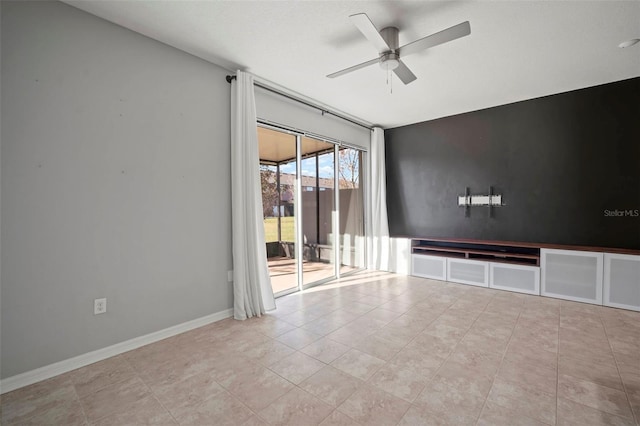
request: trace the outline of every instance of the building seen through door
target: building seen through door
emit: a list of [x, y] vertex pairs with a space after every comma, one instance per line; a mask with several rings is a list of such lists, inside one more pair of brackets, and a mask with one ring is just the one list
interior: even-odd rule
[[290, 132], [259, 126], [258, 131], [263, 209], [267, 255], [273, 290], [276, 295], [281, 295], [332, 279], [341, 274], [361, 269], [365, 266], [364, 218], [363, 197], [361, 177], [362, 163], [362, 151], [337, 145], [333, 143]]

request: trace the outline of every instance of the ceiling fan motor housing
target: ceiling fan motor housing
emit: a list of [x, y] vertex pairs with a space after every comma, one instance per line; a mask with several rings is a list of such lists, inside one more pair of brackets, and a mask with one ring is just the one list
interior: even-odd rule
[[399, 65], [399, 54], [396, 52], [399, 46], [399, 30], [395, 27], [386, 27], [379, 32], [381, 36], [390, 48], [390, 51], [380, 52], [380, 67], [385, 70], [395, 70]]
[[390, 50], [394, 51], [398, 49], [399, 45], [399, 29], [395, 27], [386, 27], [379, 32], [381, 36], [387, 44], [389, 46]]

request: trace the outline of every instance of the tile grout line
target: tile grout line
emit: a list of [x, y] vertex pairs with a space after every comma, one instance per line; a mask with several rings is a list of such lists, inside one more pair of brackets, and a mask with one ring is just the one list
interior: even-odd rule
[[601, 321], [607, 342], [611, 351], [618, 374], [619, 377], [624, 390], [625, 396], [631, 412], [632, 418], [635, 421], [636, 425], [640, 424], [640, 420], [633, 409], [625, 381], [622, 378], [622, 373], [621, 375], [617, 359], [607, 332], [607, 328], [605, 324], [602, 320], [602, 312], [599, 312], [600, 321]]
[[556, 426], [558, 423], [558, 402], [560, 397], [559, 390], [560, 362], [559, 364], [560, 352], [560, 333], [561, 329], [562, 309], [562, 305], [560, 302], [558, 313], [558, 346], [556, 354], [556, 396], [555, 400], [556, 420]]
[[[369, 382], [369, 381], [376, 373], [377, 372], [385, 365], [390, 364], [391, 360], [395, 358], [399, 352], [411, 343], [424, 329], [417, 333], [415, 337], [410, 340], [389, 360], [381, 360], [386, 362], [385, 363], [385, 364], [376, 370], [370, 378], [361, 382], [364, 384], [369, 384], [369, 385], [381, 390], [386, 393], [392, 396], [397, 398], [396, 396], [380, 388]], [[340, 328], [358, 319], [372, 311], [376, 309], [380, 308], [380, 305], [373, 307], [373, 309], [361, 314], [357, 317], [340, 327], [338, 328]], [[453, 303], [448, 307], [448, 308], [439, 315], [429, 322], [429, 324], [433, 323], [439, 317], [446, 312]], [[402, 418], [413, 404], [412, 402], [409, 402], [409, 406], [406, 411], [402, 414], [402, 416], [399, 421], [401, 421]], [[342, 343], [336, 341], [331, 339], [328, 335], [326, 335], [322, 337], [327, 337], [329, 340], [342, 344]], [[397, 318], [393, 318], [396, 319], [402, 316], [407, 312], [405, 311], [405, 312], [400, 314]], [[347, 345], [350, 349], [348, 350], [354, 350], [352, 349], [359, 350], [348, 345]], [[394, 320], [392, 320], [387, 322], [384, 326], [379, 329], [381, 329], [388, 324]], [[394, 299], [395, 298], [407, 292], [405, 291], [399, 295], [395, 295]], [[374, 356], [366, 353], [366, 352], [362, 352], [368, 355], [372, 356]], [[376, 332], [369, 334], [371, 335], [375, 334], [378, 330]], [[337, 407], [334, 409], [336, 410], [339, 408]], [[348, 416], [347, 414], [347, 417], [352, 418]], [[427, 324], [427, 326], [425, 328], [429, 326]], [[329, 365], [331, 364], [327, 364], [325, 365]], [[343, 414], [345, 413], [339, 412]], [[387, 303], [388, 301], [384, 302]]]
[[[396, 357], [398, 353], [412, 342], [416, 337], [410, 340], [398, 350], [390, 360], [381, 360], [385, 363], [373, 373], [369, 379], [362, 381], [362, 384], [368, 384], [392, 396], [397, 398], [396, 396], [388, 392], [369, 382], [370, 379], [383, 367], [388, 364]], [[405, 311], [392, 320], [387, 322], [387, 323], [375, 332], [370, 334], [371, 335], [375, 334], [387, 325], [396, 319], [397, 319], [406, 314], [407, 311]], [[356, 318], [349, 322], [350, 323], [372, 311], [379, 308], [382, 305], [378, 305], [371, 310], [367, 312], [362, 314]], [[400, 422], [406, 413], [411, 407], [413, 405], [411, 401], [408, 408], [402, 414], [399, 421], [396, 424]], [[389, 301], [394, 299], [400, 296], [406, 292], [406, 290], [401, 293], [393, 298], [384, 302], [384, 303], [388, 303]], [[339, 411], [340, 413], [345, 415], [349, 418], [355, 422], [359, 424], [356, 420], [353, 419], [349, 416]], [[324, 337], [326, 337], [330, 340], [338, 343], [343, 344], [343, 343], [332, 340], [328, 335]], [[349, 345], [344, 345], [349, 347], [349, 350], [357, 349]], [[375, 356], [362, 351], [359, 351], [371, 356]], [[436, 316], [430, 323], [436, 320]], [[334, 411], [338, 411], [338, 407], [336, 407]], [[415, 304], [420, 303], [419, 301]], [[346, 325], [349, 323], [345, 324]], [[329, 365], [331, 364], [326, 364]], [[403, 398], [398, 398], [401, 399]]]
[[[625, 393], [626, 398], [630, 405], [629, 406], [632, 415], [631, 420], [635, 421], [635, 414], [631, 408], [630, 400], [627, 393], [626, 388], [620, 374], [617, 361], [616, 359], [611, 345], [603, 322], [603, 328], [607, 342], [611, 351], [615, 364], [623, 386], [623, 390], [611, 387], [604, 384], [595, 383], [591, 379], [583, 377], [579, 377], [571, 374], [566, 374], [578, 380], [590, 382], [602, 387], [612, 390]], [[576, 401], [571, 399], [572, 402], [603, 413], [606, 414], [618, 417], [627, 419], [629, 418], [620, 414], [612, 413], [604, 410], [587, 405], [585, 403]], [[571, 356], [566, 356], [569, 358], [576, 359], [581, 361], [585, 361], [579, 357]], [[573, 302], [576, 303], [580, 303], [585, 304], [585, 302]], [[608, 309], [610, 307], [603, 307]]]
[[[495, 380], [501, 367], [503, 363], [512, 340], [516, 329], [519, 322], [522, 311], [522, 306], [517, 317], [510, 336], [502, 356], [500, 363], [497, 368], [495, 373], [493, 376], [489, 390], [485, 398], [481, 409], [480, 410], [475, 423], [477, 426], [486, 406], [487, 401], [495, 382]], [[483, 312], [486, 312], [486, 307], [485, 309]], [[523, 304], [524, 307], [524, 301]]]
[[[98, 392], [110, 386], [121, 383], [125, 381], [131, 379], [126, 377], [111, 383], [109, 383], [94, 390], [90, 393], [81, 397], [78, 395], [80, 401], [85, 398]], [[126, 364], [131, 370], [134, 376], [138, 377], [140, 380], [144, 382], [139, 375], [137, 370], [131, 365], [127, 359], [123, 357], [123, 359]], [[98, 363], [113, 359], [120, 355], [116, 355], [116, 356], [105, 359], [81, 368], [85, 368]], [[73, 370], [69, 373], [79, 370], [79, 369]], [[74, 391], [75, 389], [75, 382], [74, 384]], [[66, 372], [62, 374], [67, 374]]]
[[[250, 359], [250, 362], [254, 363], [258, 366], [264, 368], [291, 384], [294, 387], [277, 398], [263, 409], [266, 409], [281, 398], [285, 396], [295, 389], [298, 389], [326, 404], [332, 408], [331, 412], [327, 416], [323, 418], [321, 422], [330, 416], [338, 408], [332, 406], [316, 396], [311, 394], [297, 384], [273, 370], [271, 367]], [[246, 405], [240, 398], [225, 387], [216, 382], [219, 386], [235, 398], [252, 413], [258, 418], [268, 423], [269, 422], [256, 411]], [[258, 332], [269, 338], [271, 342], [278, 342], [294, 350], [293, 353], [281, 359], [284, 359], [297, 353], [300, 353], [304, 355], [309, 356], [297, 349], [277, 340], [277, 336], [273, 337], [259, 331]], [[282, 334], [302, 328], [303, 325], [299, 326]], [[323, 368], [328, 365], [322, 361], [312, 357], [315, 360], [324, 364]], [[329, 315], [339, 309], [338, 308], [325, 315]], [[315, 340], [302, 348], [305, 347], [316, 342], [318, 340]], [[286, 321], [275, 318], [277, 320], [286, 322]], [[308, 321], [314, 321], [320, 317]], [[308, 331], [310, 330], [302, 329]], [[276, 363], [280, 361], [279, 359]], [[287, 323], [292, 325], [291, 323]]]
[[126, 357], [123, 356], [122, 358], [127, 365], [131, 368], [135, 375], [137, 377], [141, 380], [144, 385], [148, 388], [151, 395], [158, 403], [169, 415], [175, 422], [176, 425], [180, 425], [180, 422], [176, 419], [171, 411], [167, 409], [164, 405], [159, 399], [153, 390], [153, 388], [143, 379], [139, 373]]
[[75, 385], [75, 383], [73, 383], [73, 378], [71, 378], [73, 390], [76, 397], [81, 410], [82, 411], [86, 426], [87, 425], [89, 425], [88, 416], [87, 418], [86, 412], [83, 405], [81, 400], [77, 392]]
[[[156, 397], [152, 390], [150, 386], [140, 376], [137, 371], [133, 370], [135, 371], [135, 376], [144, 386], [147, 390], [150, 395]], [[115, 411], [98, 418], [91, 423], [95, 423], [108, 417], [118, 413], [118, 411]], [[106, 386], [102, 388], [91, 393], [90, 395], [92, 395], [107, 387]], [[123, 379], [123, 380], [113, 383], [113, 385], [121, 383], [128, 379]], [[135, 401], [137, 402], [145, 398], [144, 397]], [[135, 403], [131, 403], [132, 406]], [[124, 410], [125, 412], [129, 410]]]
[[[438, 375], [438, 374], [442, 368], [453, 354], [460, 343], [469, 332], [478, 319], [481, 314], [486, 311], [486, 308], [490, 302], [490, 300], [480, 313], [468, 328], [464, 334], [452, 349], [448, 355], [443, 361], [436, 371], [434, 372], [429, 381], [434, 377]], [[450, 309], [452, 305], [460, 299], [459, 295], [455, 301], [440, 315], [433, 320], [432, 323]], [[490, 299], [494, 299], [496, 295], [492, 295]], [[484, 403], [483, 406], [484, 408]]]
[[[332, 365], [323, 361], [311, 356], [304, 353], [300, 350], [322, 339], [326, 338], [334, 342], [343, 344], [335, 341], [328, 337], [328, 334], [351, 323], [365, 315], [370, 312], [380, 307], [379, 305], [372, 308], [372, 309], [366, 312], [361, 314], [357, 314], [358, 316], [348, 321], [329, 333], [321, 335], [320, 339], [315, 340], [306, 345], [299, 349], [294, 348], [284, 343], [282, 343], [291, 348], [296, 352], [311, 357], [311, 358], [324, 364], [323, 368]], [[321, 423], [329, 417], [336, 411], [340, 412], [342, 414], [346, 415], [338, 410], [338, 406], [334, 407], [315, 395], [311, 394], [297, 384], [292, 382], [267, 366], [264, 366], [275, 374], [292, 384], [296, 388], [300, 390], [326, 404], [332, 408], [331, 412], [318, 423]], [[339, 307], [326, 314], [316, 318], [314, 318], [304, 323], [297, 327], [297, 329], [302, 329], [306, 331], [313, 332], [304, 328], [304, 325], [310, 322], [312, 322], [322, 318], [327, 317], [338, 310], [342, 309], [342, 307]], [[263, 418], [258, 414], [257, 414], [259, 418], [266, 421], [267, 420]], [[353, 421], [357, 423], [356, 421], [347, 415]], [[338, 298], [335, 295], [332, 299]], [[355, 349], [349, 346], [350, 350]], [[368, 382], [366, 381], [362, 381], [363, 384]], [[282, 396], [287, 394], [292, 391], [289, 391]], [[276, 338], [272, 338], [272, 340], [276, 340]], [[351, 300], [354, 301], [358, 300]], [[317, 334], [321, 333], [314, 333]], [[294, 330], [289, 330], [292, 331]], [[279, 399], [283, 396], [280, 397]]]
[[[380, 305], [376, 305], [378, 306], [374, 306], [368, 311], [358, 315], [358, 316], [344, 324], [337, 328], [341, 328], [357, 320], [374, 310], [380, 308]], [[431, 321], [427, 324], [431, 324], [432, 323], [445, 313], [445, 312], [449, 310], [452, 305], [458, 300], [459, 300], [459, 296], [454, 302], [449, 305], [446, 310], [436, 317]], [[399, 352], [417, 338], [417, 335], [421, 333], [424, 329], [423, 329], [418, 333], [417, 333], [415, 337], [407, 342], [398, 352]], [[343, 308], [338, 308], [334, 310], [333, 310], [329, 313], [325, 315], [324, 315], [306, 322], [311, 322], [329, 315], [334, 312]], [[392, 321], [387, 321], [381, 328], [377, 330], [373, 333], [371, 333], [367, 336], [374, 334], [388, 324], [394, 320], [390, 320]], [[369, 382], [370, 378], [368, 379], [363, 381], [363, 384], [367, 384], [367, 383], [371, 386], [373, 386], [378, 389], [379, 389], [378, 387], [374, 385]], [[413, 404], [411, 401], [406, 411], [402, 414], [402, 416], [399, 421], [402, 419], [408, 410]], [[327, 335], [322, 335], [321, 339], [326, 337], [327, 338], [332, 341], [336, 342], [337, 341], [335, 341], [329, 337], [328, 336], [329, 332]], [[276, 372], [267, 367], [268, 369], [279, 376], [288, 381], [289, 380], [281, 376]], [[391, 362], [391, 360], [397, 356], [397, 354], [392, 357], [390, 361], [382, 360], [386, 362], [383, 366]], [[407, 292], [405, 291], [399, 295], [395, 295], [395, 297], [391, 299], [390, 300], [392, 300], [401, 295]], [[304, 391], [304, 390], [294, 383], [290, 382], [291, 383], [296, 387]], [[389, 393], [382, 389], [381, 390], [384, 392], [390, 395], [395, 397], [395, 395]], [[396, 319], [402, 316], [407, 312], [405, 310], [405, 312], [397, 316], [399, 317], [393, 319]], [[303, 323], [303, 324], [297, 327], [298, 328], [303, 328], [306, 323]], [[298, 349], [293, 348], [291, 348], [293, 349], [297, 352], [303, 353]], [[361, 297], [365, 297], [370, 296], [368, 293]], [[352, 346], [347, 345], [350, 349], [351, 350], [356, 348], [350, 347]], [[318, 361], [322, 362], [326, 365], [330, 365], [331, 364], [327, 364], [322, 361], [318, 360]], [[339, 408], [335, 406], [334, 411], [335, 411]], [[351, 300], [360, 303], [362, 303], [357, 300]], [[376, 372], [380, 370], [382, 366], [376, 370]], [[309, 343], [309, 345], [314, 343], [316, 341]], [[385, 302], [386, 304], [389, 300], [386, 300]], [[374, 377], [372, 376], [375, 375], [375, 371], [374, 374], [370, 377]], [[477, 317], [475, 321], [474, 319], [474, 324], [477, 319]], [[424, 328], [427, 329], [428, 325]], [[275, 340], [275, 337], [271, 339]], [[364, 352], [362, 352], [366, 354], [368, 353]], [[327, 417], [331, 415], [330, 413]], [[446, 360], [442, 362], [444, 363]], [[322, 420], [324, 421], [326, 418]], [[471, 327], [470, 325], [469, 330]], [[307, 344], [305, 347], [308, 346]], [[339, 342], [337, 342], [337, 343], [341, 343]], [[348, 416], [347, 416], [347, 417], [351, 418]], [[372, 356], [374, 355], [369, 355]]]
[[[478, 315], [467, 329], [463, 335], [456, 344], [451, 350], [446, 358], [445, 358], [440, 366], [431, 376], [429, 379], [429, 381], [439, 373], [442, 368], [451, 357], [460, 343], [469, 332], [472, 328], [474, 324], [475, 324], [482, 313], [486, 312], [486, 309], [493, 299], [495, 299], [496, 294], [495, 294], [493, 295], [492, 295], [489, 301], [484, 308]], [[425, 329], [448, 311], [452, 308], [450, 307], [453, 306], [456, 302], [460, 300], [460, 296], [458, 296], [455, 301], [450, 304], [442, 313], [433, 319]], [[488, 398], [488, 394], [485, 398], [482, 409], [481, 409], [477, 419], [476, 422], [478, 421], [483, 409], [484, 409], [484, 405], [486, 404], [486, 399]], [[405, 346], [405, 347], [410, 343], [414, 341], [417, 337], [417, 335]], [[504, 359], [504, 354], [506, 354], [506, 348], [503, 356]], [[411, 403], [412, 407], [414, 404], [412, 401]], [[419, 333], [417, 334], [421, 334], [424, 329]], [[446, 283], [451, 284], [450, 281]], [[459, 285], [456, 283], [452, 283], [454, 284]], [[495, 380], [495, 376], [494, 374], [494, 378]], [[420, 410], [420, 407], [416, 407], [419, 408]], [[514, 328], [515, 330], [515, 325]], [[458, 327], [453, 327], [456, 328]], [[496, 374], [497, 376], [497, 371]], [[493, 381], [492, 384], [493, 386]]]
[[[419, 332], [396, 352], [393, 357], [392, 356], [390, 360], [382, 360], [386, 362], [385, 363], [373, 373], [370, 378], [362, 382], [365, 384], [368, 384], [394, 397], [402, 400], [407, 401], [402, 398], [399, 398], [383, 389], [381, 389], [377, 386], [372, 383], [369, 382], [378, 371], [383, 367], [388, 364], [396, 357], [398, 353], [412, 342], [424, 329]], [[413, 402], [409, 402], [409, 406], [407, 408], [402, 414], [399, 419], [395, 424], [396, 425], [400, 423], [406, 414], [413, 404]], [[442, 315], [442, 313], [439, 315], [430, 322], [428, 323], [430, 324], [436, 320], [436, 319]], [[408, 310], [396, 317], [395, 319], [399, 318], [405, 314]], [[394, 320], [391, 320], [384, 325], [386, 326], [391, 322]], [[405, 293], [406, 292], [404, 292], [400, 294], [401, 295]], [[351, 418], [351, 417], [347, 415], [347, 417]], [[399, 295], [396, 295], [397, 298]], [[427, 326], [425, 328], [429, 326], [427, 324]], [[380, 328], [384, 328], [384, 326]], [[379, 308], [380, 306], [376, 307]], [[376, 332], [379, 331], [378, 329]], [[389, 301], [385, 302], [386, 303]], [[376, 333], [371, 333], [374, 334]], [[356, 348], [351, 348], [354, 349]], [[362, 352], [365, 353], [367, 352]]]
[[[153, 389], [134, 367], [129, 361], [126, 357], [123, 357], [126, 363], [131, 367], [134, 372], [136, 377], [148, 388], [150, 394], [158, 403], [169, 415], [175, 422], [176, 425], [181, 425], [181, 424], [171, 411], [165, 407], [165, 406], [155, 393]], [[225, 392], [227, 392], [234, 398], [242, 405], [246, 408], [252, 413], [258, 415], [254, 412], [248, 407], [242, 401], [237, 398], [217, 381], [212, 376], [212, 380]], [[192, 377], [196, 375], [196, 373], [186, 376], [181, 375], [179, 380], [183, 380]], [[210, 396], [204, 399], [199, 403], [202, 403], [215, 396]], [[163, 364], [168, 363], [174, 361], [173, 359], [160, 363]], [[179, 355], [176, 359], [180, 358], [183, 359], [189, 359]], [[103, 417], [106, 418], [107, 416]]]
[[[258, 412], [247, 405], [241, 398], [226, 387], [218, 382], [213, 376], [212, 379], [223, 391], [227, 393], [250, 412], [260, 419], [268, 423]], [[284, 380], [288, 380], [279, 375], [268, 368], [269, 367], [264, 366], [258, 362], [254, 362], [253, 360], [249, 359], [249, 361], [257, 366], [264, 368], [272, 372]], [[290, 392], [289, 390], [265, 407], [266, 408], [274, 402], [283, 396]], [[209, 399], [214, 397], [213, 395], [209, 398], [205, 398], [201, 403]], [[176, 423], [180, 425], [180, 421]]]
[[[363, 381], [363, 384], [368, 384], [392, 396], [397, 398], [398, 397], [390, 393], [383, 389], [381, 389], [377, 386], [369, 382], [370, 379], [383, 367], [388, 364], [390, 364], [393, 359], [397, 357], [398, 353], [400, 352], [416, 339], [419, 334], [438, 318], [446, 312], [446, 310], [432, 320], [419, 332], [405, 344], [388, 360], [382, 360], [386, 363], [383, 365], [374, 372], [369, 379]], [[407, 311], [413, 308], [411, 308], [397, 316], [394, 320], [389, 321], [382, 327], [378, 330], [375, 332], [379, 331], [387, 325], [397, 319], [405, 315]], [[397, 425], [404, 417], [408, 411], [413, 405], [413, 402], [409, 402], [409, 407], [402, 414], [402, 415], [396, 424]], [[394, 299], [400, 296], [405, 293], [406, 293], [406, 289], [405, 291], [394, 297]], [[414, 306], [421, 302], [418, 302], [410, 306]], [[350, 349], [356, 349], [354, 348], [350, 346], [349, 345]], [[375, 308], [374, 309], [380, 308], [380, 305]], [[399, 398], [399, 399], [406, 401], [403, 398]], [[384, 302], [388, 304], [389, 301]], [[348, 416], [351, 420], [351, 417], [347, 415], [347, 418]], [[451, 305], [446, 309], [448, 310]], [[362, 315], [360, 316], [366, 315], [366, 313]], [[333, 340], [329, 338], [329, 340]], [[425, 299], [422, 300], [426, 300], [426, 297]], [[366, 355], [366, 352], [362, 352], [365, 353]], [[343, 414], [345, 413], [340, 412]], [[357, 420], [356, 423], [358, 423]], [[376, 333], [371, 333], [374, 334]], [[336, 409], [337, 411], [337, 406]]]
[[171, 418], [175, 421], [176, 425], [180, 425], [180, 424], [171, 411], [165, 407], [163, 403], [159, 400], [157, 396], [153, 391], [150, 386], [146, 385], [150, 388], [151, 395], [162, 408], [168, 413]]
[[[114, 385], [120, 384], [126, 381], [131, 379], [132, 377], [126, 377], [98, 388], [94, 390], [90, 393], [81, 397], [77, 393], [75, 382], [73, 385], [74, 391], [78, 397], [78, 400], [81, 406], [88, 424], [94, 423], [116, 413], [117, 412], [110, 413], [99, 418], [92, 422], [89, 422], [84, 407], [83, 400], [90, 396], [95, 394], [100, 391]], [[137, 378], [146, 386], [151, 394], [152, 394], [151, 388], [149, 387], [139, 374], [139, 373], [129, 362], [125, 357], [121, 357], [121, 355], [117, 355], [98, 362], [94, 363], [95, 364], [120, 357], [124, 362], [131, 370], [133, 377]], [[88, 364], [90, 365], [80, 368], [85, 368], [90, 366], [94, 364]], [[71, 373], [80, 369], [76, 369], [68, 373]], [[70, 379], [74, 382], [73, 378]]]

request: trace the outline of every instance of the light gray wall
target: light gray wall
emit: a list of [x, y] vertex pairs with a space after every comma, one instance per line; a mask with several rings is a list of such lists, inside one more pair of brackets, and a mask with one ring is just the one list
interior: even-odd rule
[[[229, 108], [230, 86], [225, 81], [226, 70], [58, 2], [2, 2], [1, 199], [1, 374], [4, 378], [232, 307], [232, 289], [226, 278], [226, 269], [231, 269]], [[93, 316], [93, 298], [107, 297], [108, 313]]]

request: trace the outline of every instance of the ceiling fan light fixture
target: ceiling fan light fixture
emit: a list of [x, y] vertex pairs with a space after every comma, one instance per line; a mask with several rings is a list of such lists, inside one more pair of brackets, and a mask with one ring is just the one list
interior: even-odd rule
[[381, 55], [379, 64], [382, 69], [389, 71], [396, 69], [399, 65], [399, 55], [394, 52], [389, 52]]

